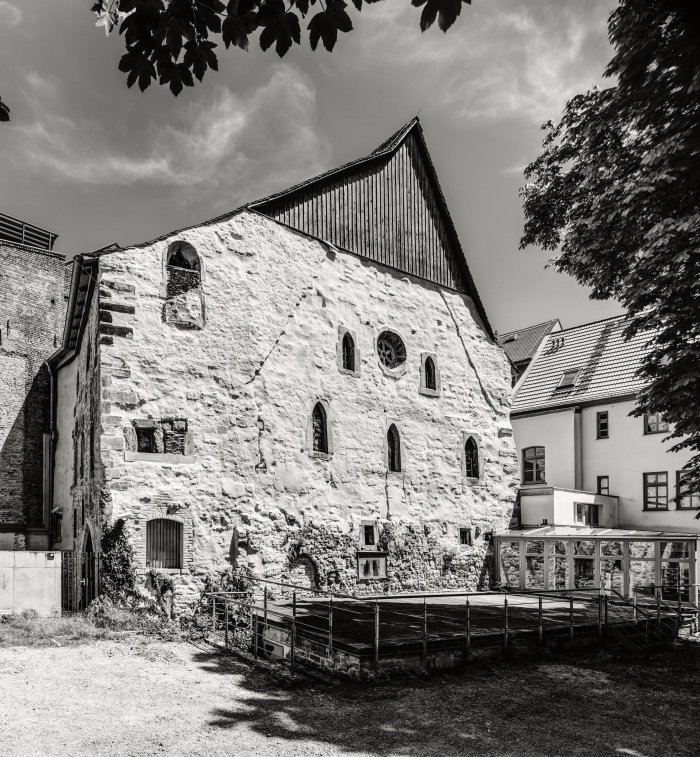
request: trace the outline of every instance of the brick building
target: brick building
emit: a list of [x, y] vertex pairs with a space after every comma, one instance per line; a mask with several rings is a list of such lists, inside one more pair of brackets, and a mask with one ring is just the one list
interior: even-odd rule
[[358, 592], [484, 585], [489, 579], [490, 534], [509, 524], [517, 485], [517, 463], [509, 420], [510, 390], [508, 362], [494, 338], [451, 221], [417, 120], [413, 120], [367, 157], [213, 220], [125, 250], [116, 245], [74, 258], [64, 337], [51, 363], [56, 376], [57, 398], [52, 507], [61, 516], [53, 545], [88, 552], [98, 543], [105, 520], [125, 520], [140, 570], [163, 570], [177, 577], [180, 601], [185, 601], [207, 571], [245, 564], [261, 575]]
[[57, 235], [0, 213], [0, 258], [3, 264], [0, 279], [0, 549], [45, 549], [49, 547], [50, 473], [48, 465], [49, 436], [51, 431], [51, 404], [52, 378], [46, 362], [59, 344], [66, 308], [64, 293], [64, 256], [50, 250]]

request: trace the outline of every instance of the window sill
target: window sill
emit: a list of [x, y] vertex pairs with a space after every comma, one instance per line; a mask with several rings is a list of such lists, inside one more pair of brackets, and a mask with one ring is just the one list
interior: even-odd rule
[[540, 480], [542, 481], [530, 482], [522, 482], [521, 485], [523, 487], [532, 487], [547, 486], [547, 484], [545, 480]]
[[420, 395], [431, 397], [439, 397], [441, 392], [437, 389], [431, 389], [420, 385], [418, 390]]
[[318, 451], [313, 450], [309, 453], [312, 458], [324, 460], [330, 460], [332, 456], [332, 453], [326, 453]]
[[611, 437], [607, 436], [597, 436], [596, 439], [599, 440], [607, 440]]
[[351, 377], [359, 378], [360, 376], [360, 371], [358, 370], [352, 370], [344, 368], [339, 368], [339, 372], [344, 375], [353, 376]]
[[145, 453], [141, 452], [125, 451], [124, 456], [125, 462], [149, 462], [163, 464], [190, 464], [196, 461], [195, 456], [189, 455], [184, 455], [160, 453]]
[[463, 483], [468, 486], [473, 487], [477, 487], [483, 485], [483, 480], [479, 477], [463, 477]]
[[669, 510], [668, 506], [662, 507], [646, 507], [647, 506], [643, 507], [643, 512], [665, 512], [669, 511]]

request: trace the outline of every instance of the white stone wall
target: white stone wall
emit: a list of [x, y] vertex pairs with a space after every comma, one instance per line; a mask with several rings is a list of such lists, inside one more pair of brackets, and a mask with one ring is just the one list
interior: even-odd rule
[[[332, 573], [332, 583], [353, 591], [475, 585], [485, 580], [484, 557], [489, 544], [480, 536], [471, 547], [458, 547], [459, 527], [479, 527], [483, 533], [508, 526], [517, 487], [517, 464], [509, 421], [510, 377], [506, 358], [477, 322], [468, 297], [326, 246], [253, 212], [242, 212], [229, 220], [176, 234], [152, 245], [107, 255], [101, 261], [101, 282], [122, 287], [112, 299], [135, 307], [135, 314], [112, 312], [113, 326], [133, 328], [133, 339], [114, 336], [112, 345], [102, 344], [102, 457], [113, 500], [113, 518], [127, 518], [140, 561], [145, 559], [146, 521], [153, 517], [174, 516], [185, 522], [186, 585], [208, 570], [226, 568], [234, 527], [248, 544], [239, 557], [260, 575], [288, 578], [291, 557], [308, 555], [321, 588]], [[179, 330], [164, 323], [165, 257], [168, 245], [177, 239], [192, 243], [201, 258], [205, 321], [203, 330]], [[134, 419], [187, 418], [193, 456], [131, 460], [124, 448]], [[387, 581], [357, 583], [356, 553], [361, 520], [378, 520], [381, 543], [389, 552]], [[399, 332], [407, 348], [406, 370], [397, 378], [386, 375], [378, 361], [374, 343], [385, 327]], [[310, 453], [309, 418], [316, 400], [327, 402], [333, 453], [326, 459]], [[476, 484], [463, 478], [462, 458], [465, 434], [473, 434], [480, 444], [482, 476]], [[343, 328], [354, 333], [361, 360], [356, 376], [339, 370], [338, 351]], [[435, 354], [440, 378], [439, 397], [419, 393], [421, 354]], [[401, 433], [403, 472], [387, 473], [385, 458], [386, 431], [393, 422]]]

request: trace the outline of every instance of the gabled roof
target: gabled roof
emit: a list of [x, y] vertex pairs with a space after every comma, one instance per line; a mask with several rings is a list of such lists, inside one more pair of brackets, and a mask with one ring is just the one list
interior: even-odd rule
[[497, 340], [509, 359], [514, 363], [518, 363], [532, 359], [541, 341], [556, 328], [561, 331], [561, 324], [557, 318], [546, 322], [514, 331], [498, 335]]
[[[641, 333], [626, 342], [622, 335], [627, 323], [624, 315], [549, 334], [514, 393], [511, 415], [563, 407], [636, 395], [642, 386], [642, 382], [635, 374], [642, 361], [650, 335]], [[573, 387], [557, 389], [565, 371], [579, 370]]]
[[488, 334], [494, 336], [470, 272], [434, 168], [418, 117], [403, 126], [371, 153], [277, 193], [251, 203], [247, 207], [342, 249], [469, 295], [473, 301]]

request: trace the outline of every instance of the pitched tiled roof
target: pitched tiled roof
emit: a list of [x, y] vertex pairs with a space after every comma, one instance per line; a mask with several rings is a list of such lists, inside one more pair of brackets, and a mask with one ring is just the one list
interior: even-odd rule
[[510, 360], [514, 363], [518, 363], [525, 360], [530, 360], [533, 356], [542, 339], [559, 323], [558, 319], [554, 319], [543, 323], [503, 334], [499, 334], [497, 338], [498, 343], [503, 349]]
[[[624, 340], [622, 334], [626, 325], [625, 315], [551, 333], [515, 392], [511, 412], [515, 414], [563, 406], [636, 394], [643, 384], [635, 375], [646, 350], [646, 346], [650, 338], [649, 334], [638, 334], [628, 342]], [[557, 390], [564, 371], [579, 370], [574, 385], [570, 388]]]

